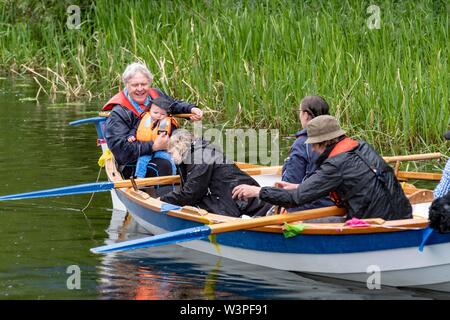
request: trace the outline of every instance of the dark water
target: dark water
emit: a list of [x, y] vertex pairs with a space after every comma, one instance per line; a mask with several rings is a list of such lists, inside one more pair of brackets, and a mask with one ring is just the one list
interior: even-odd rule
[[[176, 246], [171, 246], [105, 255], [94, 255], [89, 252], [89, 248], [120, 240], [142, 236], [142, 230], [132, 221], [125, 221], [124, 213], [111, 211], [109, 193], [96, 193], [85, 212], [80, 211], [88, 204], [91, 196], [86, 195], [4, 202], [0, 202], [0, 299], [418, 299], [449, 298], [448, 294], [422, 290], [401, 289], [385, 287], [380, 290], [368, 290], [365, 285], [297, 274], [250, 265], [199, 253]], [[40, 99], [40, 104], [27, 99], [36, 95], [36, 88], [32, 82], [25, 80], [0, 79], [0, 195], [96, 181], [99, 168], [96, 163], [100, 152], [96, 145], [96, 134], [93, 126], [69, 127], [68, 123], [73, 120], [93, 116], [99, 107], [99, 102], [79, 103], [52, 103], [45, 98]], [[69, 289], [67, 283], [72, 273], [66, 273], [71, 265], [77, 265], [81, 271], [81, 289]], [[106, 176], [102, 173], [99, 180], [104, 181]]]

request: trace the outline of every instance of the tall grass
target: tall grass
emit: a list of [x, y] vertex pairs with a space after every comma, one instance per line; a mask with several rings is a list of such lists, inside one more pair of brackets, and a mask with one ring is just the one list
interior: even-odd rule
[[366, 1], [299, 1], [295, 0], [235, 1], [228, 0], [132, 1], [122, 2], [99, 0], [92, 6], [89, 1], [81, 1], [81, 30], [71, 30], [65, 26], [68, 2], [28, 0], [19, 6], [7, 1], [0, 13], [1, 23], [0, 66], [5, 70], [32, 74], [47, 93], [62, 91], [68, 96], [92, 95], [106, 98], [116, 92], [120, 85], [120, 75], [126, 64], [136, 60], [145, 61], [156, 76], [156, 85], [174, 96], [197, 103], [208, 112], [210, 121], [229, 120], [232, 125], [279, 128], [286, 132], [294, 132], [299, 126], [295, 111], [301, 98], [309, 93], [323, 95], [349, 133], [367, 140], [387, 153], [434, 150], [443, 144], [442, 135], [447, 129], [450, 115], [448, 57], [449, 4], [446, 0], [400, 1], [376, 1], [381, 11], [381, 29], [369, 29], [367, 7], [373, 3]]

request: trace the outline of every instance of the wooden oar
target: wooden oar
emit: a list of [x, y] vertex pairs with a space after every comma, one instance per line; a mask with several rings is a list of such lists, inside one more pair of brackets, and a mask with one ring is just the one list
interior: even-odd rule
[[[103, 182], [91, 183], [69, 186], [36, 191], [2, 196], [0, 196], [0, 201], [15, 200], [50, 197], [70, 195], [109, 191], [113, 189], [133, 187], [132, 180], [121, 180], [123, 181], [111, 182]], [[134, 181], [137, 187], [161, 185], [176, 184], [180, 182], [180, 175], [174, 175], [172, 176], [166, 176], [146, 178], [136, 179]], [[267, 167], [243, 169], [241, 170], [251, 175], [276, 174], [281, 170], [281, 166], [276, 166], [272, 167]]]
[[[50, 189], [24, 193], [0, 196], [0, 201], [13, 200], [59, 196], [89, 193], [96, 192], [109, 191], [113, 189], [132, 187], [132, 183], [131, 180], [122, 180], [124, 181], [112, 182], [103, 182], [83, 184]], [[136, 179], [135, 180], [137, 187], [171, 184], [175, 184], [180, 182], [180, 177], [177, 175], [173, 176], [167, 176], [150, 178]], [[424, 160], [439, 158], [442, 155], [439, 153], [433, 153], [429, 154], [422, 154], [403, 156], [384, 157], [384, 159], [390, 162]], [[250, 175], [276, 174], [280, 174], [282, 166], [275, 166], [271, 167], [261, 167], [242, 169], [240, 169]], [[421, 173], [417, 173], [413, 178], [411, 175], [407, 176], [407, 173], [401, 173], [401, 176], [413, 179], [428, 179], [424, 177], [430, 177], [429, 173], [421, 175], [425, 178], [420, 178]], [[440, 180], [440, 175], [436, 174], [432, 180]]]
[[[83, 184], [63, 187], [49, 189], [23, 193], [1, 196], [0, 197], [0, 201], [16, 200], [38, 198], [61, 196], [99, 192], [109, 191], [118, 188], [131, 187], [133, 183], [129, 180], [124, 180], [115, 183], [113, 182], [103, 182]], [[169, 176], [165, 177], [160, 177], [140, 179], [136, 179], [135, 181], [138, 186], [145, 185], [147, 186], [176, 183], [176, 181], [179, 181], [179, 176]], [[146, 180], [144, 182], [140, 180]]]
[[[186, 114], [172, 114], [172, 116], [180, 118], [188, 118], [188, 119], [192, 116], [194, 115], [190, 113]], [[110, 116], [110, 112], [108, 111], [101, 111], [100, 113], [99, 111], [99, 116], [104, 117], [108, 117]]]
[[414, 161], [425, 160], [438, 159], [442, 157], [442, 153], [428, 153], [426, 154], [417, 154], [411, 155], [395, 156], [391, 156], [383, 157], [384, 160], [388, 163], [390, 163], [400, 161]]
[[425, 180], [439, 181], [442, 177], [442, 174], [440, 173], [420, 172], [404, 171], [400, 171], [397, 173], [397, 177], [403, 179]]
[[172, 114], [172, 116], [179, 118], [191, 119], [189, 118], [192, 116], [194, 115], [190, 113], [188, 114]]
[[102, 246], [90, 249], [94, 253], [99, 253], [130, 250], [140, 248], [157, 246], [171, 244], [188, 241], [203, 239], [213, 234], [250, 229], [266, 226], [283, 224], [285, 222], [290, 222], [332, 216], [341, 216], [345, 214], [345, 209], [332, 206], [331, 207], [321, 208], [295, 212], [284, 214], [261, 217], [250, 219], [238, 219], [228, 222], [202, 226], [180, 230], [159, 235], [142, 238], [109, 245]]

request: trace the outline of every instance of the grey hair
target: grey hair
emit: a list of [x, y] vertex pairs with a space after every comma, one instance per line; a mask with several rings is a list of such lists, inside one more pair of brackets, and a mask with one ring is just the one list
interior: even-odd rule
[[194, 139], [194, 135], [186, 129], [177, 129], [172, 135], [169, 141], [167, 150], [170, 154], [177, 165], [182, 163], [187, 154]]
[[125, 85], [129, 82], [128, 81], [138, 73], [140, 73], [143, 75], [151, 82], [153, 81], [153, 75], [149, 70], [144, 64], [137, 62], [135, 62], [128, 65], [122, 75], [122, 80]]

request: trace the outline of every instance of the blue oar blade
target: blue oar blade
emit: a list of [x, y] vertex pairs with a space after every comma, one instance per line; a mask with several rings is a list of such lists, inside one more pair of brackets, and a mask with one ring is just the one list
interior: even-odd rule
[[123, 251], [136, 249], [141, 248], [158, 246], [201, 239], [205, 238], [209, 236], [211, 232], [211, 227], [204, 225], [206, 226], [195, 227], [148, 237], [126, 241], [109, 245], [92, 248], [89, 250], [94, 253], [102, 253], [118, 251]]
[[37, 198], [50, 197], [70, 195], [87, 193], [107, 191], [114, 189], [114, 182], [99, 182], [97, 183], [91, 183], [50, 189], [31, 192], [1, 196], [0, 197], [0, 201], [26, 199]]

